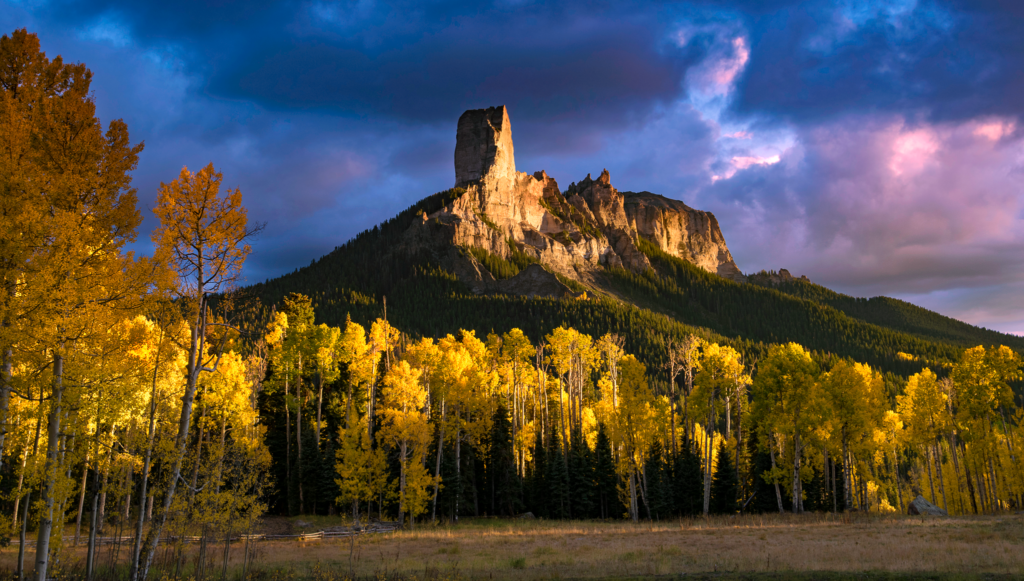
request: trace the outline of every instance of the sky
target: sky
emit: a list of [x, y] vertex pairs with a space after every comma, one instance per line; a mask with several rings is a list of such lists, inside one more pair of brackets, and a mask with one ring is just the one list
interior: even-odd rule
[[135, 249], [148, 254], [157, 189], [187, 166], [195, 171], [212, 161], [229, 187], [240, 187], [250, 218], [267, 224], [244, 268], [250, 283], [299, 268], [428, 195], [452, 187], [456, 122], [463, 110], [504, 104], [509, 108], [518, 171], [546, 170], [562, 187], [607, 168], [617, 189], [658, 193], [715, 213], [738, 266], [745, 273], [784, 269], [853, 296], [892, 295], [976, 325], [1024, 335], [1024, 3], [1017, 0], [802, 0], [729, 0], [682, 2], [378, 1], [273, 1], [81, 2], [0, 0], [0, 34], [23, 28], [38, 34], [45, 53], [90, 67], [98, 113], [104, 123], [121, 117], [128, 125], [133, 141], [146, 143], [133, 179], [145, 219]]

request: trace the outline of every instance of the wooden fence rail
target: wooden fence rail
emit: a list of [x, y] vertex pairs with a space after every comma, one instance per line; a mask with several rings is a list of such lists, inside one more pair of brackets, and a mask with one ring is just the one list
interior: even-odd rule
[[[261, 534], [246, 534], [230, 537], [230, 542], [277, 541], [288, 541], [309, 542], [326, 539], [348, 538], [355, 535], [387, 533], [396, 531], [399, 527], [397, 522], [380, 522], [369, 526], [357, 529], [350, 527], [336, 527], [316, 532], [287, 535]], [[126, 544], [134, 542], [134, 536], [124, 536], [120, 537], [96, 537], [97, 546], [118, 543]], [[191, 544], [202, 542], [202, 536], [169, 536], [161, 540], [165, 542], [182, 542]], [[64, 536], [63, 540], [66, 547], [75, 541], [73, 536]], [[36, 540], [26, 540], [26, 547], [36, 545]], [[20, 539], [11, 539], [11, 546], [20, 544]], [[87, 544], [87, 537], [80, 537], [80, 544]], [[210, 539], [210, 541], [220, 543], [226, 539]]]

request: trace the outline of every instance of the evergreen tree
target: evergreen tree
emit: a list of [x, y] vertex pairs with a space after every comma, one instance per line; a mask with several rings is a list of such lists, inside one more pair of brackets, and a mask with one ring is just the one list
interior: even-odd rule
[[672, 494], [671, 483], [664, 459], [663, 447], [660, 440], [655, 440], [649, 448], [644, 468], [644, 477], [646, 484], [647, 506], [649, 510], [647, 517], [652, 520], [659, 520], [669, 518], [672, 512]]
[[737, 503], [738, 487], [732, 453], [723, 441], [719, 446], [717, 464], [714, 472], [711, 490], [711, 497], [710, 512], [714, 514], [735, 514], [738, 508]]
[[752, 430], [746, 440], [747, 447], [751, 458], [750, 467], [750, 472], [748, 476], [747, 499], [743, 499], [745, 503], [749, 498], [749, 502], [743, 512], [748, 513], [778, 513], [778, 505], [775, 493], [774, 485], [764, 479], [764, 474], [771, 470], [771, 460], [769, 452], [759, 449], [757, 432]]
[[543, 444], [542, 432], [537, 429], [533, 451], [533, 461], [531, 465], [531, 471], [528, 475], [527, 494], [528, 498], [526, 503], [527, 509], [539, 517], [549, 517], [547, 502], [548, 487], [546, 478], [548, 463], [546, 450]]
[[572, 445], [569, 458], [569, 475], [571, 506], [571, 516], [578, 519], [591, 518], [594, 513], [594, 478], [593, 455], [580, 432], [576, 430], [572, 438]]
[[674, 461], [672, 482], [675, 510], [678, 514], [685, 516], [692, 516], [702, 513], [703, 479], [701, 461], [690, 440], [684, 439], [681, 445], [679, 453]]
[[492, 514], [509, 516], [517, 514], [522, 508], [522, 489], [520, 480], [515, 466], [511, 428], [508, 411], [500, 402], [493, 415], [492, 429], [490, 433], [490, 444], [487, 464], [488, 476], [488, 489], [489, 503]]
[[602, 422], [598, 427], [594, 453], [595, 459], [594, 463], [595, 471], [594, 479], [595, 483], [595, 514], [601, 518], [617, 518], [622, 516], [625, 510], [619, 498], [617, 490], [617, 479], [611, 445], [605, 426]]
[[551, 438], [552, 448], [547, 456], [546, 477], [548, 515], [552, 518], [565, 519], [570, 518], [571, 513], [570, 486], [565, 460], [558, 438]]

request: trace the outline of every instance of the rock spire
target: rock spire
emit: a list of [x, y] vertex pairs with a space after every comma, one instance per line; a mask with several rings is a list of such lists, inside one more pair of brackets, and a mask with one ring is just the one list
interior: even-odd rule
[[456, 187], [464, 187], [473, 182], [487, 178], [495, 179], [513, 177], [516, 172], [510, 122], [505, 105], [486, 109], [470, 110], [463, 113], [458, 121], [455, 159]]

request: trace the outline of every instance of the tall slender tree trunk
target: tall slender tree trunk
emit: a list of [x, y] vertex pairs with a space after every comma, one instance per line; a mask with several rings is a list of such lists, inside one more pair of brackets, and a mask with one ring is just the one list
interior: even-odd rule
[[75, 535], [74, 537], [73, 546], [77, 546], [79, 542], [82, 516], [83, 511], [87, 485], [87, 481], [89, 462], [88, 452], [84, 458], [79, 498], [77, 505]]
[[[289, 373], [286, 371], [284, 384], [285, 392], [286, 437], [285, 441], [286, 455], [286, 504], [289, 515], [292, 515], [292, 497], [293, 499], [292, 484], [293, 479], [291, 471], [292, 467], [291, 454], [291, 445], [292, 441], [291, 437], [290, 406], [288, 405], [289, 387]], [[351, 403], [351, 395], [349, 399]]]
[[[455, 438], [455, 455], [456, 477], [456, 488], [454, 498], [454, 509], [453, 520], [458, 523], [460, 498], [462, 494], [461, 467], [461, 424], [457, 423]], [[457, 421], [461, 423], [461, 411], [457, 409], [456, 413]]]
[[319, 454], [320, 447], [320, 443], [322, 412], [323, 382], [322, 374], [318, 373], [318, 391], [317, 402], [316, 425], [316, 429], [314, 435], [315, 445]]
[[[143, 550], [145, 557], [140, 566], [138, 574], [132, 581], [146, 580], [159, 544], [159, 540], [167, 521], [174, 498], [187, 446], [187, 439], [199, 375], [204, 369], [202, 357], [205, 352], [205, 342], [207, 310], [205, 292], [200, 297], [196, 324], [191, 328], [191, 339], [187, 367], [187, 379], [185, 392], [182, 398], [182, 407], [175, 444], [174, 460], [170, 467], [167, 489], [161, 507], [159, 518], [155, 520], [149, 531]], [[198, 280], [203, 281], [203, 272], [200, 268]], [[216, 369], [218, 363], [214, 363], [212, 370]]]
[[398, 516], [398, 526], [404, 529], [405, 503], [406, 471], [406, 466], [408, 461], [407, 454], [407, 441], [402, 441], [399, 447], [400, 461], [399, 503]]
[[948, 511], [946, 495], [944, 485], [944, 481], [942, 469], [942, 458], [940, 445], [937, 439], [932, 445], [934, 452], [933, 454], [935, 458], [937, 476], [939, 483], [939, 487], [942, 499], [943, 510]]
[[965, 479], [967, 483], [971, 505], [974, 515], [979, 513], [977, 501], [975, 495], [975, 490], [970, 469], [970, 461], [966, 454], [966, 449], [962, 455], [965, 474]]
[[36, 553], [36, 581], [46, 581], [49, 561], [49, 543], [53, 523], [58, 465], [58, 448], [60, 437], [60, 422], [62, 410], [63, 382], [63, 356], [57, 352], [53, 358], [53, 390], [51, 396], [51, 406], [47, 423], [47, 454], [44, 469], [44, 481], [40, 491], [44, 507], [39, 519]]
[[930, 445], [925, 445], [925, 462], [928, 474], [930, 495], [930, 501], [937, 504], [937, 498], [934, 485], [932, 464], [933, 462], [932, 450]]
[[304, 402], [303, 382], [301, 377], [302, 369], [302, 364], [300, 359], [299, 374], [297, 378], [297, 405], [296, 428], [297, 461], [296, 470], [298, 486], [299, 506], [299, 514], [305, 514], [304, 493], [304, 472], [302, 442], [302, 409]]
[[793, 485], [793, 497], [792, 502], [794, 515], [801, 512], [801, 501], [802, 497], [800, 489], [800, 474], [801, 458], [800, 439], [799, 434], [794, 434], [794, 441], [793, 448], [794, 452]]
[[631, 469], [629, 476], [630, 511], [631, 518], [634, 523], [638, 522], [638, 512], [636, 488], [635, 477], [635, 471]]
[[844, 495], [844, 510], [850, 510], [853, 506], [851, 475], [851, 465], [845, 426], [842, 432], [843, 443], [843, 475], [844, 481], [843, 485]]
[[155, 423], [157, 392], [157, 382], [159, 367], [159, 354], [163, 336], [163, 329], [161, 325], [161, 333], [155, 360], [151, 396], [146, 452], [142, 469], [139, 500], [140, 498], [139, 512], [133, 546], [129, 579], [136, 579], [139, 569], [139, 563], [142, 547], [144, 522], [147, 516], [146, 506], [148, 498], [148, 482], [155, 439]]
[[[8, 431], [8, 416], [13, 375], [13, 349], [9, 346], [5, 346], [3, 350], [2, 361], [2, 369], [0, 369], [0, 470], [2, 470], [2, 460], [5, 449], [6, 435]], [[5, 320], [3, 324], [4, 327], [9, 327], [10, 323]]]
[[445, 401], [442, 397], [441, 406], [441, 418], [439, 428], [439, 433], [436, 460], [435, 479], [433, 495], [432, 521], [436, 522], [436, 518], [438, 494], [440, 486], [440, 474], [442, 458], [445, 421]]
[[[780, 514], [784, 513], [784, 509], [783, 504], [780, 487], [777, 478], [773, 477], [773, 482], [776, 495], [777, 503]], [[773, 475], [777, 467], [774, 448], [774, 441], [769, 446]]]

